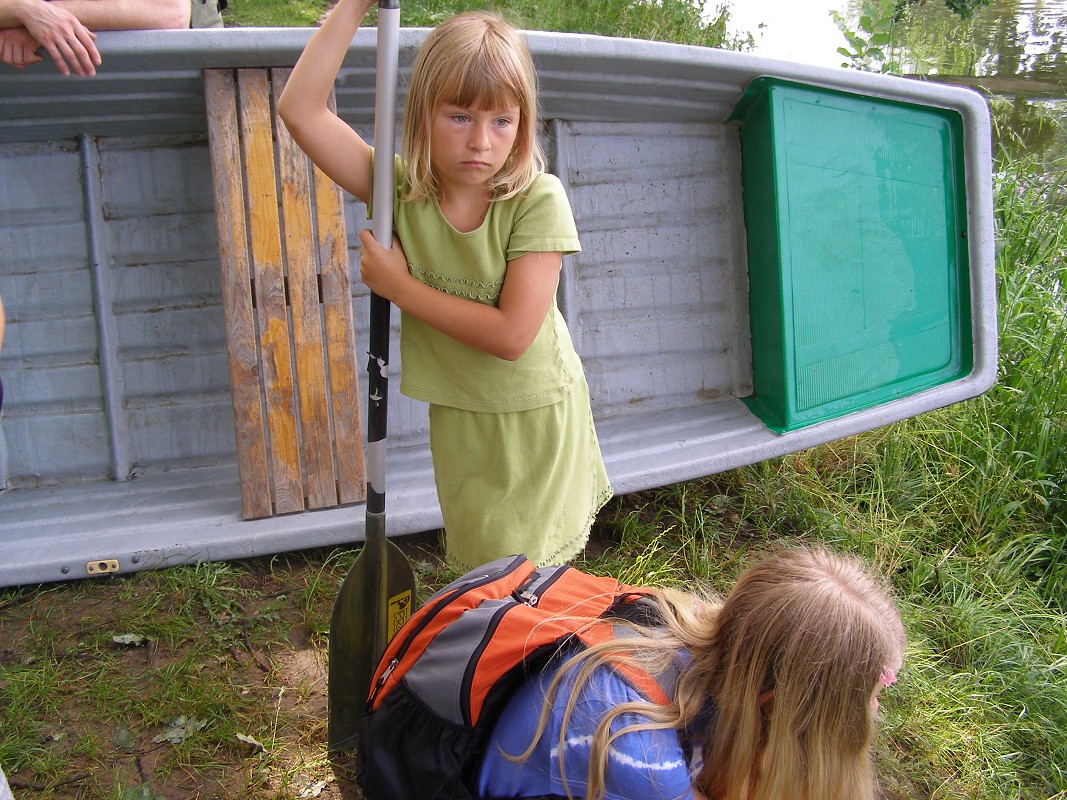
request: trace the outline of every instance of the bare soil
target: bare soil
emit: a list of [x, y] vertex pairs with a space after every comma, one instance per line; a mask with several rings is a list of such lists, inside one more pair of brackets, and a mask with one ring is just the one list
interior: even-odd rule
[[[326, 551], [241, 562], [233, 572], [239, 600], [231, 609], [205, 608], [194, 611], [193, 635], [151, 638], [144, 643], [121, 644], [112, 640], [155, 605], [160, 615], [176, 613], [175, 600], [148, 574], [69, 584], [21, 588], [0, 594], [0, 699], [15, 696], [26, 681], [11, 676], [40, 673], [40, 686], [56, 685], [59, 693], [43, 695], [39, 736], [27, 745], [37, 752], [28, 763], [52, 765], [50, 770], [4, 767], [17, 800], [81, 798], [118, 798], [122, 800], [183, 800], [187, 798], [361, 798], [353, 779], [351, 758], [328, 760], [325, 747], [327, 723], [326, 632], [336, 583], [345, 568]], [[186, 736], [160, 740], [171, 728], [160, 722], [160, 712], [181, 708], [186, 687], [191, 696], [205, 687], [234, 698], [218, 697], [220, 710], [236, 708], [241, 716], [227, 720], [189, 718]], [[442, 564], [435, 534], [398, 539], [420, 575], [421, 591], [429, 591]]]

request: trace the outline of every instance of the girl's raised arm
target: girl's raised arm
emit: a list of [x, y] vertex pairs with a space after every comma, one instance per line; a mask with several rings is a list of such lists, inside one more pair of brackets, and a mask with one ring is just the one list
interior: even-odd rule
[[365, 203], [370, 201], [371, 185], [371, 151], [369, 145], [344, 121], [328, 108], [328, 98], [352, 39], [375, 0], [340, 0], [319, 29], [313, 35], [299, 58], [279, 100], [278, 113], [295, 140], [317, 166], [343, 188]]

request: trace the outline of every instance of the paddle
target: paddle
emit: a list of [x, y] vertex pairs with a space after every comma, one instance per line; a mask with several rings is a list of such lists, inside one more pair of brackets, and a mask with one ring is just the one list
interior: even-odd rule
[[[412, 568], [403, 552], [385, 536], [385, 469], [390, 301], [371, 293], [368, 376], [368, 438], [366, 522], [365, 543], [340, 588], [333, 610], [329, 641], [328, 714], [328, 745], [330, 751], [350, 749], [355, 743], [373, 672], [389, 640], [410, 614], [415, 597], [415, 582]], [[377, 241], [387, 247], [392, 244], [393, 158], [395, 134], [399, 33], [399, 0], [379, 0], [378, 16], [375, 119], [375, 165], [372, 192], [373, 209], [372, 232]]]

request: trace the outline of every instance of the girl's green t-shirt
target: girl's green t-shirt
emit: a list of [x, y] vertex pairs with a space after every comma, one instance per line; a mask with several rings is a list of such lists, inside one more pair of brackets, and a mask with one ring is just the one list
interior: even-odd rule
[[[394, 201], [394, 228], [404, 247], [411, 275], [437, 289], [486, 304], [496, 305], [505, 276], [508, 261], [530, 252], [560, 252], [566, 255], [581, 251], [573, 216], [561, 182], [551, 174], [540, 174], [529, 189], [513, 198], [493, 202], [480, 228], [467, 233], [459, 232], [446, 220], [434, 198], [411, 202]], [[401, 392], [414, 399], [472, 411], [505, 412], [526, 410], [555, 403], [568, 393], [582, 369], [565, 322], [554, 299], [532, 345], [517, 361], [506, 361], [453, 340], [411, 316], [401, 314]], [[397, 157], [397, 187], [404, 186], [404, 163]]]

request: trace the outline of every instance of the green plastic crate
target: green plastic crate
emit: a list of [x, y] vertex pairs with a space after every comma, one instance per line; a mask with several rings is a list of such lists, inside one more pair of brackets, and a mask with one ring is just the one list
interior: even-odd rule
[[765, 77], [752, 80], [729, 118], [740, 122], [745, 223], [747, 234], [754, 394], [744, 401], [770, 429], [782, 433], [871, 407], [961, 378], [973, 368], [963, 160], [963, 124], [957, 111], [875, 98]]

